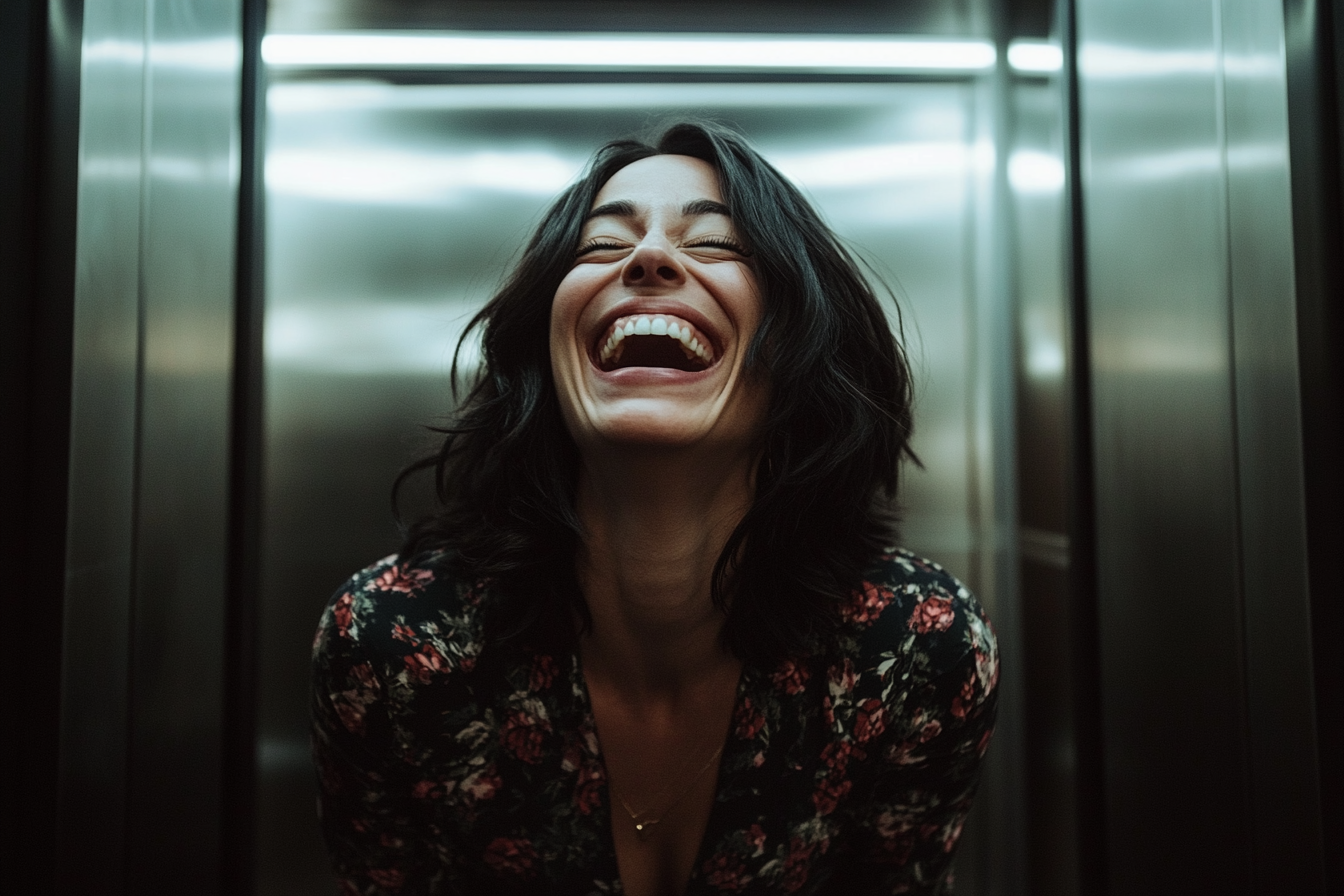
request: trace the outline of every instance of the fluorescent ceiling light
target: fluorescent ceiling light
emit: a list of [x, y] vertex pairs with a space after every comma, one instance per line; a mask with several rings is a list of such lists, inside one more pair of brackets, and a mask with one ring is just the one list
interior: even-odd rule
[[1047, 42], [1016, 40], [1009, 45], [1007, 55], [1008, 63], [1014, 71], [1027, 74], [1059, 72], [1063, 66], [1063, 53], [1060, 46]]
[[997, 58], [993, 45], [984, 41], [845, 36], [690, 34], [556, 34], [435, 32], [339, 32], [322, 34], [273, 34], [263, 38], [262, 59], [276, 69], [439, 69], [622, 70], [775, 71], [820, 73], [967, 74], [991, 70]]

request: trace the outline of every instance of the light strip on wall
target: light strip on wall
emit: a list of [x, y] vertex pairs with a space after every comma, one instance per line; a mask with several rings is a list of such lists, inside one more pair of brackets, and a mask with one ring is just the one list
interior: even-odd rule
[[262, 56], [267, 65], [279, 69], [456, 69], [773, 71], [825, 73], [942, 74], [972, 74], [992, 69], [997, 58], [994, 46], [986, 41], [854, 36], [655, 34], [527, 34], [423, 32], [338, 32], [322, 34], [271, 34], [263, 39]]

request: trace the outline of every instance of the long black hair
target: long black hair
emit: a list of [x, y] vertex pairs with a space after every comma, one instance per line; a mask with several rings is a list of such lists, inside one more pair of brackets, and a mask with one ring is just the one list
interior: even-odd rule
[[404, 470], [396, 487], [417, 470], [433, 469], [439, 509], [408, 527], [401, 557], [443, 549], [456, 575], [490, 582], [485, 625], [490, 640], [573, 638], [592, 621], [577, 584], [573, 560], [582, 535], [574, 504], [579, 455], [561, 417], [549, 356], [549, 320], [553, 296], [573, 262], [583, 220], [601, 187], [615, 172], [636, 161], [663, 153], [696, 157], [714, 166], [735, 226], [749, 251], [764, 305], [762, 321], [748, 348], [745, 365], [770, 383], [770, 404], [760, 446], [754, 502], [725, 544], [711, 579], [713, 600], [726, 613], [725, 644], [742, 660], [765, 665], [824, 649], [839, 624], [839, 609], [893, 535], [899, 463], [911, 453], [911, 382], [908, 362], [878, 299], [853, 258], [798, 190], [733, 131], [708, 123], [679, 123], [651, 141], [615, 140], [598, 150], [584, 175], [551, 205], [501, 289], [471, 321], [463, 340], [479, 328], [482, 366], [435, 453]]

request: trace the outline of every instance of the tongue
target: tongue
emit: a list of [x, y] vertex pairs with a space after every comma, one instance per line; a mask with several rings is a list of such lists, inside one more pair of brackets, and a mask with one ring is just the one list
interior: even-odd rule
[[685, 371], [697, 371], [706, 368], [705, 363], [697, 357], [688, 359], [679, 341], [663, 336], [629, 336], [624, 341], [619, 360], [609, 364], [609, 369], [621, 369], [635, 367], [669, 368]]

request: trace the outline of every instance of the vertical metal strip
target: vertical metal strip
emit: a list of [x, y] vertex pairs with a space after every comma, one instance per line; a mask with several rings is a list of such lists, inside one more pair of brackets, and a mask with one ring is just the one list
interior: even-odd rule
[[121, 894], [124, 885], [128, 681], [138, 395], [143, 124], [144, 10], [141, 0], [92, 5], [84, 10], [79, 111], [78, 231], [75, 264], [75, 313], [69, 429], [69, 519], [67, 532], [56, 882], [57, 894]]
[[225, 694], [231, 391], [234, 349], [235, 247], [238, 208], [240, 24], [238, 2], [151, 0], [146, 38], [148, 75], [144, 90], [147, 141], [141, 154], [145, 180], [141, 273], [143, 324], [131, 633], [127, 813], [127, 890], [138, 895], [191, 893], [203, 896], [222, 892]]
[[1309, 590], [1321, 829], [1324, 848], [1324, 892], [1344, 894], [1344, 765], [1336, 759], [1344, 750], [1344, 703], [1338, 698], [1338, 682], [1344, 678], [1344, 653], [1338, 648], [1344, 627], [1344, 519], [1344, 464], [1339, 463], [1344, 437], [1344, 307], [1339, 300], [1344, 288], [1344, 263], [1339, 250], [1344, 241], [1344, 19], [1336, 5], [1317, 0], [1284, 0], [1284, 53], [1291, 177], [1293, 252], [1297, 330], [1308, 586]]
[[1068, 325], [1069, 436], [1071, 467], [1069, 472], [1068, 519], [1070, 616], [1069, 620], [1074, 668], [1074, 715], [1076, 730], [1078, 827], [1077, 838], [1079, 890], [1085, 896], [1099, 896], [1107, 891], [1106, 802], [1097, 585], [1092, 393], [1086, 217], [1083, 192], [1082, 144], [1076, 0], [1058, 0], [1057, 13], [1064, 63], [1062, 82], [1066, 141], [1065, 185], [1068, 207], [1068, 247], [1070, 294]]
[[265, 71], [260, 59], [261, 41], [265, 33], [266, 3], [262, 0], [243, 0], [239, 176], [235, 275], [234, 370], [231, 401], [230, 488], [228, 548], [228, 580], [226, 584], [226, 645], [223, 796], [224, 830], [222, 865], [224, 892], [237, 896], [256, 893], [255, 816], [257, 777], [256, 761], [257, 637], [257, 605], [260, 586], [261, 469], [263, 404], [264, 240]]
[[1344, 704], [1338, 699], [1338, 682], [1344, 678], [1344, 652], [1338, 648], [1344, 627], [1344, 566], [1344, 464], [1340, 463], [1340, 446], [1344, 444], [1344, 309], [1339, 298], [1344, 290], [1344, 262], [1339, 251], [1344, 239], [1344, 17], [1332, 4], [1315, 0], [1284, 0], [1288, 124], [1290, 139], [1296, 311], [1301, 405], [1309, 586], [1310, 590], [1318, 754], [1321, 758], [1319, 788], [1326, 863], [1326, 892], [1344, 894], [1344, 765], [1336, 759], [1344, 750]]

